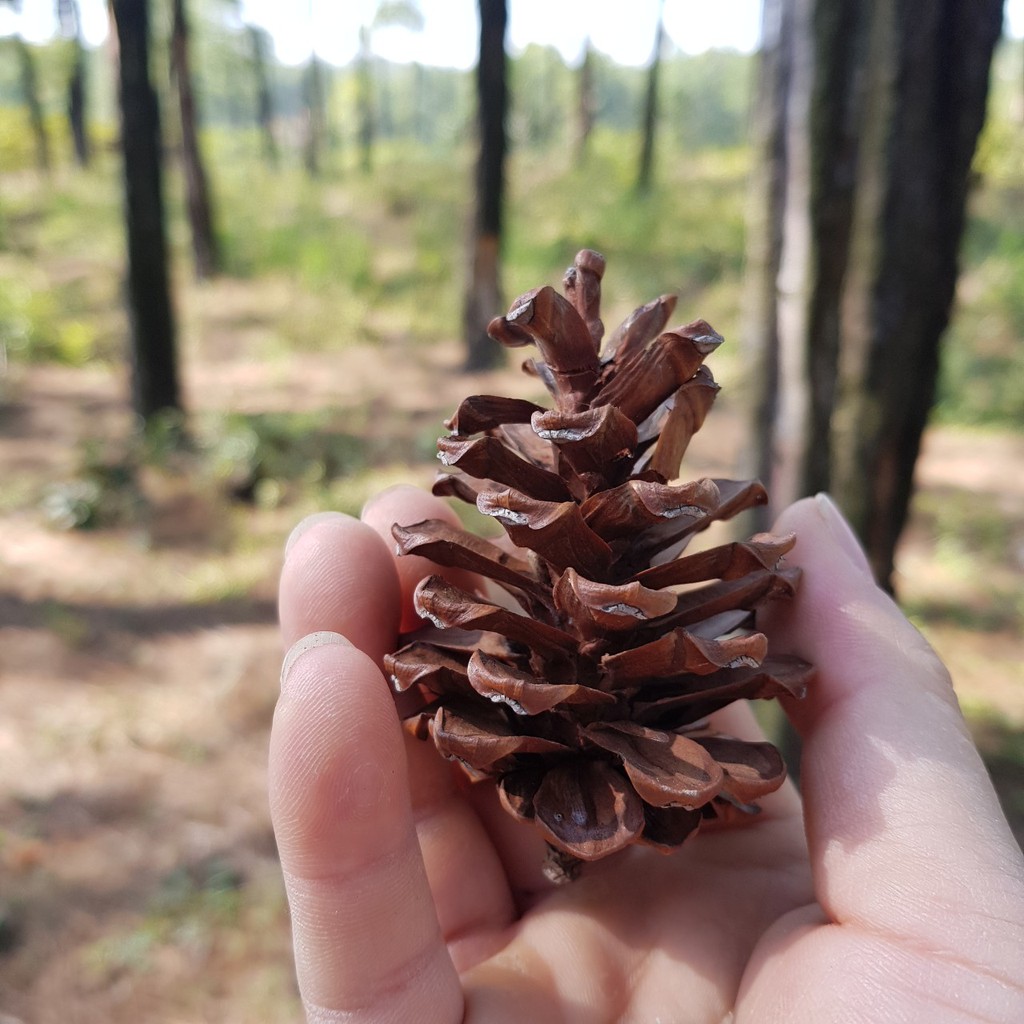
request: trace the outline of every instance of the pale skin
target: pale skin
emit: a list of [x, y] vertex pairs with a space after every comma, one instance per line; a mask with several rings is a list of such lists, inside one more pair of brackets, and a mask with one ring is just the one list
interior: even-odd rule
[[[390, 523], [455, 516], [441, 501], [411, 488], [397, 488], [370, 502], [360, 520], [328, 513], [303, 522], [292, 535], [282, 575], [279, 612], [288, 652], [269, 753], [271, 808], [291, 910], [298, 980], [308, 1021], [389, 1024], [538, 1024], [635, 1022], [639, 1024], [814, 1024], [870, 1022], [1024, 1022], [1024, 862], [966, 729], [946, 669], [889, 598], [876, 588], [850, 530], [827, 498], [807, 499], [784, 512], [775, 530], [799, 536], [789, 561], [805, 570], [797, 599], [760, 615], [778, 650], [800, 654], [819, 668], [808, 698], [784, 707], [803, 739], [803, 800], [789, 784], [763, 801], [763, 813], [746, 825], [702, 833], [670, 856], [640, 846], [586, 867], [579, 881], [554, 889], [540, 874], [544, 843], [533, 828], [516, 823], [499, 807], [492, 786], [463, 786], [430, 745], [404, 736], [379, 662], [415, 620], [411, 589], [432, 567], [421, 558], [393, 558]], [[735, 706], [720, 714], [719, 729], [750, 739], [760, 735], [748, 707]]]

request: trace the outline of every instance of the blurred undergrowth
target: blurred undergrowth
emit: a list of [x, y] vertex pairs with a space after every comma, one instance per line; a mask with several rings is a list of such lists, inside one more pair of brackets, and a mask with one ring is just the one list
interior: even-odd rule
[[[472, 153], [468, 145], [440, 146], [380, 139], [372, 175], [354, 170], [342, 149], [320, 179], [310, 179], [296, 162], [271, 171], [257, 161], [253, 135], [216, 127], [204, 133], [227, 269], [221, 278], [200, 287], [191, 281], [180, 172], [172, 159], [166, 183], [182, 362], [245, 359], [272, 368], [304, 353], [338, 353], [340, 373], [350, 345], [380, 345], [411, 358], [429, 359], [433, 344], [458, 342]], [[573, 161], [569, 147], [537, 145], [514, 118], [513, 133], [522, 135], [511, 156], [504, 268], [506, 300], [542, 281], [554, 281], [579, 246], [600, 248], [616, 271], [605, 280], [605, 320], [612, 324], [653, 293], [677, 292], [681, 316], [708, 318], [729, 340], [716, 363], [720, 378], [739, 373], [745, 203], [751, 151], [730, 141], [686, 152], [667, 134], [654, 189], [644, 197], [633, 191], [637, 137], [621, 128], [601, 124], [593, 134], [585, 161]], [[51, 522], [74, 528], [131, 522], [146, 511], [146, 474], [186, 472], [227, 499], [269, 506], [315, 496], [353, 502], [337, 489], [389, 464], [430, 461], [435, 428], [374, 419], [367, 406], [339, 413], [240, 411], [224, 407], [195, 414], [172, 460], [159, 425], [144, 438], [84, 438], [72, 478], [49, 486], [43, 504]], [[121, 370], [126, 325], [121, 307], [122, 233], [118, 171], [110, 126], [97, 126], [97, 159], [87, 172], [60, 165], [47, 178], [29, 170], [6, 173], [0, 206], [0, 367], [0, 406], [16, 397], [19, 366], [42, 363]], [[1024, 138], [1005, 112], [991, 119], [979, 149], [956, 315], [947, 340], [936, 416], [947, 424], [1016, 429], [1024, 425], [1024, 292], [1018, 284], [1024, 277]], [[20, 111], [0, 106], [0, 152], [15, 168], [28, 160]]]

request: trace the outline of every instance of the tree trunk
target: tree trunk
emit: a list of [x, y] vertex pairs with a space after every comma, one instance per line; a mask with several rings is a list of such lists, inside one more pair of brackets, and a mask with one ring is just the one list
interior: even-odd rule
[[127, 249], [127, 295], [130, 330], [132, 402], [136, 412], [144, 421], [165, 410], [181, 408], [175, 341], [175, 330], [170, 293], [162, 185], [161, 150], [158, 101], [149, 74], [148, 4], [143, 0], [112, 0], [119, 50], [119, 93], [124, 174]]
[[500, 348], [487, 334], [487, 324], [502, 311], [500, 273], [504, 187], [504, 167], [507, 144], [505, 120], [507, 107], [507, 83], [505, 41], [507, 13], [506, 0], [478, 0], [480, 23], [480, 47], [476, 73], [478, 112], [479, 153], [476, 168], [476, 208], [470, 258], [470, 269], [464, 305], [463, 325], [467, 356], [465, 366], [468, 371], [496, 366], [500, 359]]
[[358, 112], [358, 135], [361, 170], [368, 175], [373, 168], [373, 149], [375, 134], [375, 118], [373, 88], [372, 55], [370, 40], [370, 29], [363, 25], [359, 31], [359, 49], [356, 66], [356, 81]]
[[577, 164], [585, 161], [588, 153], [589, 143], [595, 120], [596, 102], [594, 74], [594, 53], [589, 35], [585, 40], [582, 59], [577, 74], [577, 99], [575, 147]]
[[658, 91], [664, 35], [664, 0], [660, 0], [654, 47], [648, 73], [642, 124], [642, 141], [635, 189], [642, 194], [649, 191], [652, 183], [658, 108]]
[[[779, 359], [778, 284], [781, 261], [787, 162], [786, 129], [793, 59], [792, 4], [785, 0], [764, 0], [762, 15], [762, 45], [758, 60], [758, 81], [753, 114], [753, 147], [756, 161], [751, 175], [748, 208], [743, 340], [748, 374], [746, 403], [751, 412], [751, 440], [745, 472], [762, 480], [774, 494], [775, 432], [779, 387]], [[767, 531], [773, 516], [765, 506], [748, 513], [753, 525], [746, 532]]]
[[754, 176], [762, 198], [754, 205], [750, 234], [750, 337], [756, 346], [754, 420], [757, 468], [772, 494], [773, 512], [804, 495], [831, 488], [865, 544], [879, 581], [890, 587], [896, 541], [906, 519], [921, 436], [933, 400], [940, 338], [948, 320], [955, 282], [970, 163], [983, 119], [991, 55], [1001, 25], [999, 0], [986, 0], [966, 12], [957, 0], [877, 0], [860, 6], [833, 0], [768, 0], [760, 98], [761, 169]]
[[852, 258], [843, 321], [842, 392], [834, 441], [836, 494], [861, 538], [877, 578], [891, 588], [895, 548], [906, 519], [913, 488], [913, 470], [935, 391], [941, 337], [948, 323], [958, 274], [958, 253], [965, 217], [970, 167], [985, 114], [991, 61], [1002, 23], [1002, 0], [979, 0], [969, 5], [953, 0], [876, 0], [869, 63], [870, 91], [883, 100], [866, 112], [851, 249]]
[[205, 280], [219, 271], [219, 252], [214, 228], [208, 180], [203, 161], [198, 137], [196, 104], [191, 73], [189, 43], [189, 29], [184, 0], [173, 0], [172, 12], [171, 65], [179, 100], [182, 152], [195, 274], [198, 279]]
[[304, 150], [304, 161], [307, 173], [314, 178], [320, 174], [323, 156], [325, 125], [325, 104], [323, 71], [321, 63], [315, 52], [311, 56], [303, 77], [303, 94], [306, 116], [306, 134]]
[[76, 161], [80, 167], [88, 166], [91, 155], [87, 128], [86, 103], [86, 61], [82, 37], [80, 13], [77, 0], [58, 0], [57, 9], [62, 33], [70, 39], [72, 50], [72, 63], [68, 81], [67, 102], [67, 113]]
[[18, 56], [21, 88], [28, 115], [35, 144], [37, 169], [47, 173], [51, 167], [50, 147], [39, 90], [35, 58], [31, 48], [20, 36], [14, 36], [14, 43]]
[[835, 399], [840, 343], [840, 310], [848, 258], [857, 162], [857, 120], [863, 105], [862, 72], [868, 18], [863, 7], [820, 0], [767, 0], [764, 10], [764, 43], [755, 123], [760, 161], [753, 179], [755, 194], [748, 236], [751, 366], [756, 376], [758, 398], [754, 402], [755, 471], [768, 487], [773, 504], [758, 511], [758, 526], [766, 529], [777, 512], [803, 495], [830, 489], [831, 477], [830, 431]]
[[255, 89], [257, 121], [261, 136], [264, 162], [271, 168], [277, 168], [279, 161], [279, 154], [273, 126], [274, 114], [267, 64], [268, 35], [264, 30], [254, 25], [248, 25], [247, 30], [250, 42], [250, 50]]
[[75, 38], [74, 43], [74, 56], [68, 84], [68, 115], [76, 161], [80, 167], [88, 167], [90, 160], [91, 152], [88, 134], [86, 112], [85, 59], [84, 49], [80, 38]]

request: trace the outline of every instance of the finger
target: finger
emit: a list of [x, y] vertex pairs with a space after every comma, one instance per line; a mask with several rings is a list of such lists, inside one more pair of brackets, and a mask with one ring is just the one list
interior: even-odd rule
[[[389, 548], [373, 528], [351, 517], [330, 513], [311, 517], [298, 526], [289, 540], [281, 582], [280, 611], [283, 632], [289, 641], [304, 631], [329, 630], [342, 634], [380, 663], [384, 653], [394, 650], [397, 643], [400, 600], [398, 577]], [[436, 755], [428, 744], [402, 737], [406, 750], [402, 765], [410, 764], [407, 782], [411, 789], [411, 803], [442, 930], [460, 964], [489, 952], [488, 938], [507, 925], [514, 915], [514, 906], [502, 866], [482, 825], [455, 787], [450, 766]], [[380, 684], [397, 728], [397, 720], [389, 687], [382, 678]]]
[[387, 686], [373, 661], [336, 634], [321, 633], [301, 641], [289, 653], [271, 737], [269, 773], [271, 810], [291, 911], [299, 987], [311, 1021], [406, 1021], [423, 1019], [423, 1006], [431, 1007], [430, 1020], [455, 1022], [462, 1019], [462, 998], [459, 980], [443, 941], [416, 836], [407, 784], [402, 739]]
[[[495, 896], [488, 919], [495, 925], [510, 920], [514, 912], [510, 887], [520, 908], [530, 902], [535, 893], [550, 890], [551, 884], [542, 871], [547, 846], [537, 830], [522, 825], [500, 807], [494, 785], [482, 784], [472, 786], [464, 793], [455, 789], [449, 764], [442, 762], [431, 746], [410, 740], [409, 758], [418, 768], [413, 782], [414, 806], [421, 810], [425, 860], [443, 905], [467, 901], [467, 878], [479, 878], [499, 862], [507, 878], [504, 898], [500, 903]], [[392, 524], [408, 525], [428, 519], [440, 519], [454, 526], [461, 526], [457, 516], [448, 503], [415, 487], [402, 485], [388, 489], [370, 499], [362, 511], [363, 520], [390, 541]], [[412, 594], [420, 580], [438, 571], [457, 585], [471, 590], [481, 582], [468, 572], [440, 567], [422, 556], [396, 556], [396, 566], [400, 582], [403, 632], [423, 624], [413, 607]], [[468, 811], [465, 795], [469, 798], [477, 827], [482, 823], [484, 831], [474, 843], [466, 843], [466, 830], [447, 830], [447, 836], [456, 836], [456, 846], [444, 841], [446, 833], [424, 813], [427, 806], [435, 807], [434, 817]]]
[[279, 619], [286, 647], [309, 633], [326, 630], [342, 633], [379, 664], [384, 654], [394, 649], [399, 623], [399, 584], [390, 553], [377, 534], [358, 520], [340, 513], [322, 513], [300, 522], [289, 539], [279, 588]]
[[991, 919], [1016, 921], [1017, 951], [1024, 940], [1024, 866], [981, 761], [962, 719], [948, 674], [924, 640], [872, 580], [866, 560], [844, 520], [826, 496], [800, 502], [783, 514], [776, 529], [798, 535], [791, 559], [805, 570], [795, 601], [789, 607], [771, 606], [758, 621], [781, 646], [814, 662], [819, 670], [807, 697], [787, 708], [805, 743], [801, 774], [808, 836], [819, 902], [832, 920], [947, 948], [949, 920], [957, 920], [958, 949], [992, 966], [996, 951], [987, 946]]

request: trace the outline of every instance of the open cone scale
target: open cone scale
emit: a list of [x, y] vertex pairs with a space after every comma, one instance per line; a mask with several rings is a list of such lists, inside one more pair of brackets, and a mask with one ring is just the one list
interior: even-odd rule
[[732, 819], [756, 812], [756, 800], [783, 784], [786, 768], [774, 746], [718, 735], [707, 716], [736, 700], [804, 695], [812, 668], [796, 658], [771, 656], [765, 636], [753, 629], [754, 610], [763, 602], [792, 596], [799, 574], [781, 564], [796, 538], [763, 535], [685, 555], [688, 542], [704, 528], [767, 500], [758, 482], [704, 479], [675, 483], [689, 440], [701, 426], [719, 390], [703, 361], [723, 339], [702, 319], [665, 331], [676, 300], [666, 294], [637, 309], [605, 342], [599, 307], [604, 257], [583, 249], [564, 277], [564, 295], [547, 286], [526, 293], [488, 327], [492, 337], [508, 346], [535, 345], [540, 354], [523, 365], [543, 382], [555, 402], [549, 410], [522, 399], [480, 395], [466, 398], [446, 424], [452, 432], [437, 443], [445, 467], [433, 491], [469, 502], [502, 524], [514, 548], [502, 547], [436, 519], [392, 529], [401, 554], [420, 554], [443, 566], [469, 571], [504, 592], [501, 599], [462, 590], [436, 574], [420, 582], [414, 606], [428, 623], [385, 660], [407, 728], [459, 765], [472, 781], [492, 779], [507, 812], [537, 826], [553, 851], [552, 874], [567, 878], [581, 861], [597, 860], [636, 842], [671, 851], [695, 832], [704, 819]]

